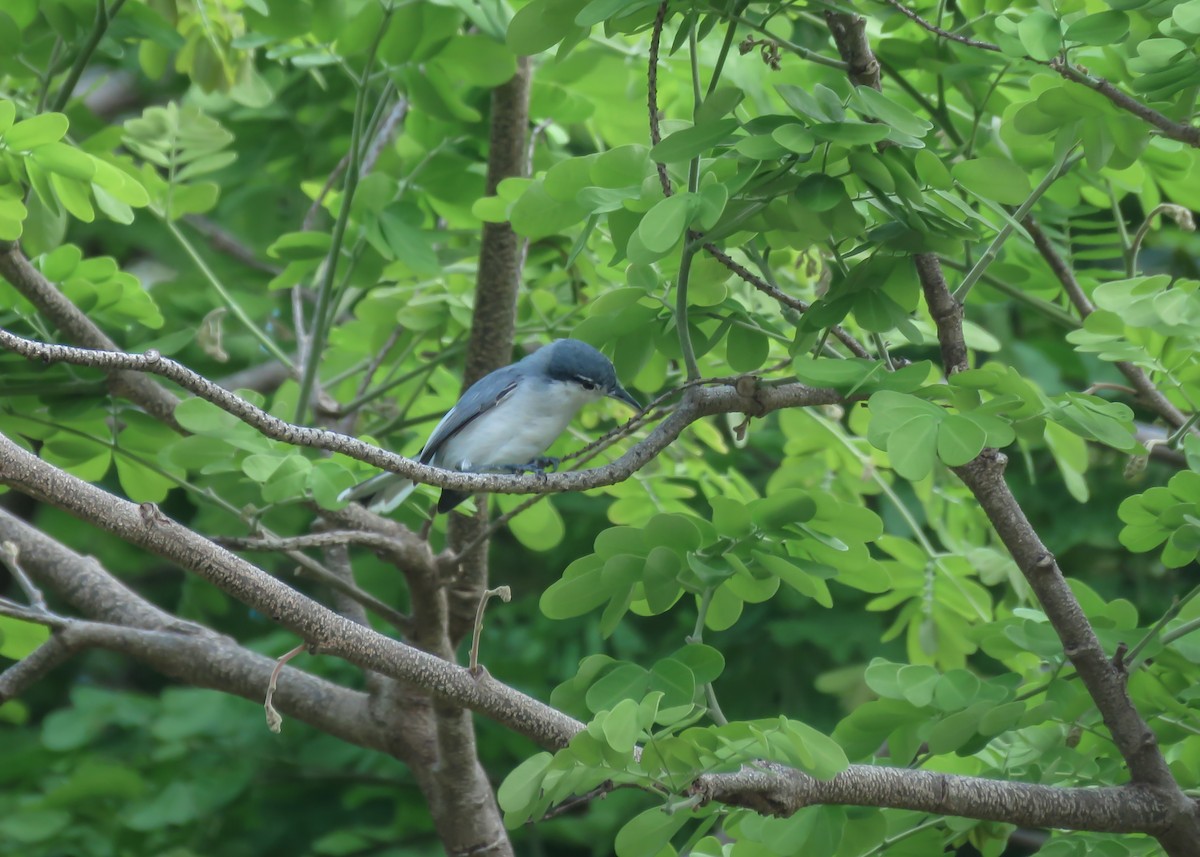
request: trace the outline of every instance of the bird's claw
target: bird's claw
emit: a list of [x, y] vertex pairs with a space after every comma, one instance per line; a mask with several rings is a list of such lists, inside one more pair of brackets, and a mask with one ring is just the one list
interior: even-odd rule
[[538, 457], [527, 463], [514, 465], [508, 465], [504, 468], [515, 473], [529, 472], [539, 474], [544, 474], [547, 470], [551, 471], [555, 471], [559, 465], [561, 460], [554, 457]]

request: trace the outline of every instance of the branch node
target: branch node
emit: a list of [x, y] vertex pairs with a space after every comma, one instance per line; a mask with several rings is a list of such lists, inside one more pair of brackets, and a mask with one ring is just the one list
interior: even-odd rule
[[1128, 645], [1124, 641], [1120, 641], [1117, 646], [1111, 661], [1115, 670], [1124, 675], [1128, 673], [1125, 657], [1129, 649]]
[[139, 505], [139, 512], [145, 525], [151, 528], [168, 525], [172, 523], [171, 519], [164, 514], [154, 502], [144, 502]]

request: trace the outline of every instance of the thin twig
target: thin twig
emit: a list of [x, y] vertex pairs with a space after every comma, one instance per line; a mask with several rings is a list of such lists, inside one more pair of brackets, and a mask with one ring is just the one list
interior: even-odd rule
[[29, 605], [40, 612], [48, 612], [47, 605], [43, 594], [21, 567], [18, 547], [13, 541], [4, 541], [0, 546], [0, 558], [5, 564], [25, 595]]
[[469, 661], [469, 670], [472, 675], [478, 675], [480, 668], [478, 659], [484, 612], [487, 602], [494, 596], [498, 596], [505, 604], [511, 600], [511, 588], [505, 585], [486, 590], [482, 594], [478, 603], [473, 630]]
[[1015, 225], [1026, 218], [1034, 205], [1045, 193], [1056, 180], [1070, 170], [1073, 165], [1082, 159], [1083, 154], [1072, 156], [1069, 149], [1050, 170], [1039, 184], [1022, 203], [1011, 218], [1007, 219], [985, 251], [953, 293], [954, 298], [961, 302], [965, 301], [970, 291], [979, 280], [990, 264], [995, 260], [1004, 244], [1015, 229]]
[[941, 37], [976, 48], [993, 52], [1002, 52], [1000, 46], [989, 42], [968, 38], [941, 28], [925, 19], [915, 12], [896, 0], [883, 0], [888, 4], [925, 29]]
[[[1104, 78], [1094, 77], [1060, 57], [1047, 60], [1040, 60], [1026, 56], [1026, 60], [1048, 67], [1070, 81], [1086, 86], [1106, 98], [1116, 107], [1138, 117], [1160, 131], [1167, 137], [1194, 147], [1200, 147], [1200, 127], [1173, 120], [1117, 88]], [[927, 20], [897, 0], [882, 0], [928, 31], [944, 38], [975, 48], [992, 52], [1003, 52], [1001, 47], [993, 43], [969, 38], [946, 30]]]
[[89, 62], [91, 57], [111, 22], [124, 4], [126, 0], [113, 0], [112, 8], [106, 7], [106, 0], [96, 0], [97, 12], [93, 27], [75, 60], [54, 102], [49, 109], [54, 112], [60, 112], [67, 104]]
[[305, 350], [298, 361], [301, 373], [300, 388], [296, 409], [297, 419], [302, 419], [307, 412], [311, 398], [316, 398], [319, 367], [331, 319], [334, 282], [349, 220], [354, 195], [361, 177], [362, 155], [360, 149], [371, 70], [379, 47], [391, 21], [394, 8], [388, 4], [384, 9], [382, 21], [364, 60], [363, 70], [359, 78], [352, 123], [348, 166], [330, 244], [318, 290], [312, 325], [308, 332]]
[[[659, 54], [662, 33], [669, 0], [662, 0], [657, 12], [653, 27], [649, 49], [647, 81], [648, 85], [648, 97], [649, 129], [652, 145], [657, 145], [661, 140], [657, 99], [657, 82]], [[655, 165], [664, 196], [668, 197], [672, 195], [672, 186], [665, 164], [657, 162]]]
[[272, 703], [277, 686], [278, 678], [283, 668], [289, 661], [309, 649], [308, 643], [302, 643], [278, 659], [270, 675], [264, 701], [264, 710], [268, 728], [273, 732], [277, 734], [281, 731], [282, 717]]
[[1193, 147], [1200, 147], [1200, 127], [1175, 121], [1118, 89], [1105, 79], [1094, 77], [1065, 61], [1056, 58], [1048, 62], [1048, 66], [1065, 78], [1088, 87], [1104, 97], [1117, 107], [1134, 115], [1161, 131], [1165, 136]]
[[[811, 305], [803, 300], [791, 296], [757, 276], [740, 264], [714, 244], [706, 243], [703, 248], [715, 259], [751, 286], [772, 298], [781, 304], [802, 313], [807, 311]], [[833, 335], [841, 341], [851, 353], [858, 357], [870, 358], [872, 354], [855, 337], [839, 325], [834, 325], [831, 329]]]
[[758, 416], [783, 408], [842, 403], [843, 398], [838, 392], [791, 382], [744, 391], [730, 384], [707, 389], [689, 388], [679, 406], [644, 439], [611, 464], [590, 470], [551, 474], [515, 475], [460, 472], [422, 464], [343, 434], [286, 422], [153, 350], [140, 355], [109, 351], [97, 351], [33, 341], [0, 328], [0, 347], [34, 360], [89, 366], [102, 370], [125, 369], [152, 373], [170, 380], [230, 414], [266, 436], [293, 445], [338, 452], [421, 483], [473, 493], [522, 493], [533, 494], [586, 490], [623, 481], [668, 447], [692, 421], [719, 413], [751, 412]]
[[249, 551], [272, 551], [295, 550], [336, 545], [357, 545], [389, 551], [408, 548], [400, 539], [382, 533], [358, 530], [340, 530], [287, 537], [269, 537], [265, 536], [243, 537], [214, 537], [214, 542], [230, 550]]

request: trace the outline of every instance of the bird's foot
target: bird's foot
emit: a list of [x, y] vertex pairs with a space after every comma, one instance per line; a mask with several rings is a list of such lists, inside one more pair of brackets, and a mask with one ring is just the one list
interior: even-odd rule
[[555, 471], [559, 466], [561, 459], [553, 457], [538, 457], [529, 462], [523, 464], [509, 465], [505, 465], [504, 469], [508, 470], [514, 473], [521, 473], [528, 472], [542, 474], [548, 471]]

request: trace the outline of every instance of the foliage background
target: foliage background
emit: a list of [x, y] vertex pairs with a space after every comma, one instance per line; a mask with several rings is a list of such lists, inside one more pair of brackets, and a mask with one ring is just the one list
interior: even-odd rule
[[[684, 203], [666, 204], [647, 153], [646, 56], [657, 3], [407, 3], [389, 13], [373, 0], [135, 0], [117, 5], [71, 100], [70, 65], [94, 28], [95, 4], [73, 0], [14, 0], [0, 14], [0, 92], [20, 120], [52, 107], [70, 120], [40, 157], [8, 139], [0, 227], [126, 351], [154, 349], [218, 380], [297, 354], [289, 287], [319, 284], [331, 258], [338, 299], [319, 366], [324, 396], [354, 410], [321, 417], [408, 455], [458, 395], [482, 222], [506, 220], [530, 243], [516, 319], [521, 346], [571, 334], [605, 347], [634, 394], [648, 400], [685, 379], [673, 304], [686, 228], [703, 228], [790, 295], [818, 304], [809, 325], [699, 253], [689, 272], [691, 338], [705, 377], [784, 367], [773, 376], [854, 387], [794, 358], [812, 349], [822, 328], [839, 321], [896, 360], [938, 360], [908, 253], [932, 250], [970, 270], [1010, 215], [1078, 140], [1084, 160], [1047, 190], [1036, 211], [1088, 290], [1135, 273], [1196, 277], [1197, 239], [1169, 220], [1152, 228], [1134, 265], [1130, 236], [1161, 201], [1200, 207], [1196, 149], [1151, 133], [1147, 125], [1044, 66], [1063, 51], [1181, 121], [1190, 115], [1200, 78], [1195, 61], [1196, 3], [960, 5], [944, 19], [1000, 46], [994, 53], [934, 38], [883, 2], [862, 8], [884, 73], [884, 98], [856, 94], [835, 59], [820, 6], [734, 3], [672, 7], [657, 84], [668, 163]], [[940, 463], [909, 468], [869, 443], [864, 403], [817, 412], [787, 411], [751, 422], [744, 442], [735, 415], [701, 423], [628, 483], [540, 502], [492, 539], [491, 580], [512, 585], [516, 600], [490, 612], [483, 654], [490, 673], [544, 701], [594, 653], [649, 666], [699, 631], [725, 658], [716, 690], [731, 721], [784, 714], [848, 741], [846, 716], [882, 692], [865, 671], [872, 659], [963, 669], [1029, 690], [1063, 663], [1060, 648], [1031, 610], [1025, 585], [960, 484]], [[403, 765], [289, 720], [281, 737], [267, 733], [254, 703], [173, 683], [125, 658], [91, 651], [0, 710], [0, 787], [10, 811], [0, 821], [0, 841], [10, 854], [439, 854], [424, 800]], [[207, 408], [181, 411], [184, 439], [106, 395], [97, 374], [0, 357], [0, 432], [28, 439], [44, 459], [215, 537], [247, 533], [246, 509], [277, 533], [304, 532], [314, 512], [369, 468], [240, 434]], [[1017, 432], [1008, 477], [1035, 527], [1069, 574], [1107, 646], [1138, 640], [1194, 584], [1194, 565], [1122, 548], [1120, 506], [1149, 486], [1166, 484], [1180, 463], [1152, 461], [1130, 478], [1134, 423], [1156, 419], [1144, 406], [1054, 418], [1043, 412], [1000, 413]], [[821, 496], [821, 519], [857, 552], [841, 566], [816, 561], [760, 602], [714, 599], [705, 631], [692, 597], [643, 617], [551, 619], [556, 580], [611, 526], [717, 526], [720, 496], [736, 505]], [[1141, 361], [1188, 414], [1197, 394], [1195, 335], [1169, 313], [1134, 317], [1129, 295], [1095, 299], [1120, 323], [1082, 339], [1060, 285], [1023, 233], [1011, 237], [969, 298], [968, 341], [979, 361], [1013, 368], [1025, 404], [1122, 381], [1111, 358]], [[1125, 776], [1077, 683], [1059, 682], [1011, 723], [1010, 754], [1070, 745], [1044, 767], [988, 755], [977, 734], [937, 755], [934, 768], [1063, 782], [1116, 783]], [[12, 493], [4, 504], [68, 546], [95, 557], [155, 603], [275, 657], [295, 640], [210, 585]], [[489, 89], [512, 76], [518, 53], [539, 55], [531, 97], [533, 180], [509, 180], [496, 197], [484, 198]], [[1186, 788], [1199, 785], [1194, 645], [1181, 638], [1154, 678], [1134, 686]], [[564, 819], [513, 830], [521, 853], [608, 854], [617, 829], [655, 798], [622, 790]], [[928, 825], [909, 813], [889, 813], [879, 829], [903, 834], [886, 854], [925, 853], [966, 841], [997, 854], [1008, 828]], [[321, 192], [348, 150], [390, 121], [337, 242], [340, 181]], [[481, 759], [496, 784], [535, 749], [525, 740], [481, 720]], [[354, 558], [360, 586], [407, 610], [403, 578], [366, 551]], [[57, 338], [19, 295], [0, 283], [0, 321], [43, 339]], [[291, 420], [312, 391], [278, 373], [258, 401]], [[625, 416], [608, 405], [589, 410], [555, 451], [572, 451]], [[358, 670], [331, 658], [310, 658], [301, 667], [356, 687]], [[16, 659], [30, 647], [29, 626], [5, 620], [2, 656]], [[692, 60], [704, 83], [721, 67], [721, 84], [694, 110]], [[859, 742], [920, 742], [873, 724]], [[1149, 841], [1112, 837], [1112, 853], [1149, 853]], [[268, 553], [259, 561], [290, 582], [294, 563]], [[832, 810], [872, 830], [879, 811]], [[797, 533], [781, 530], [771, 537], [783, 557]], [[723, 45], [730, 9], [742, 24]], [[420, 503], [399, 516], [416, 529]], [[833, 607], [818, 604], [829, 577]], [[693, 124], [705, 134], [670, 137]]]

